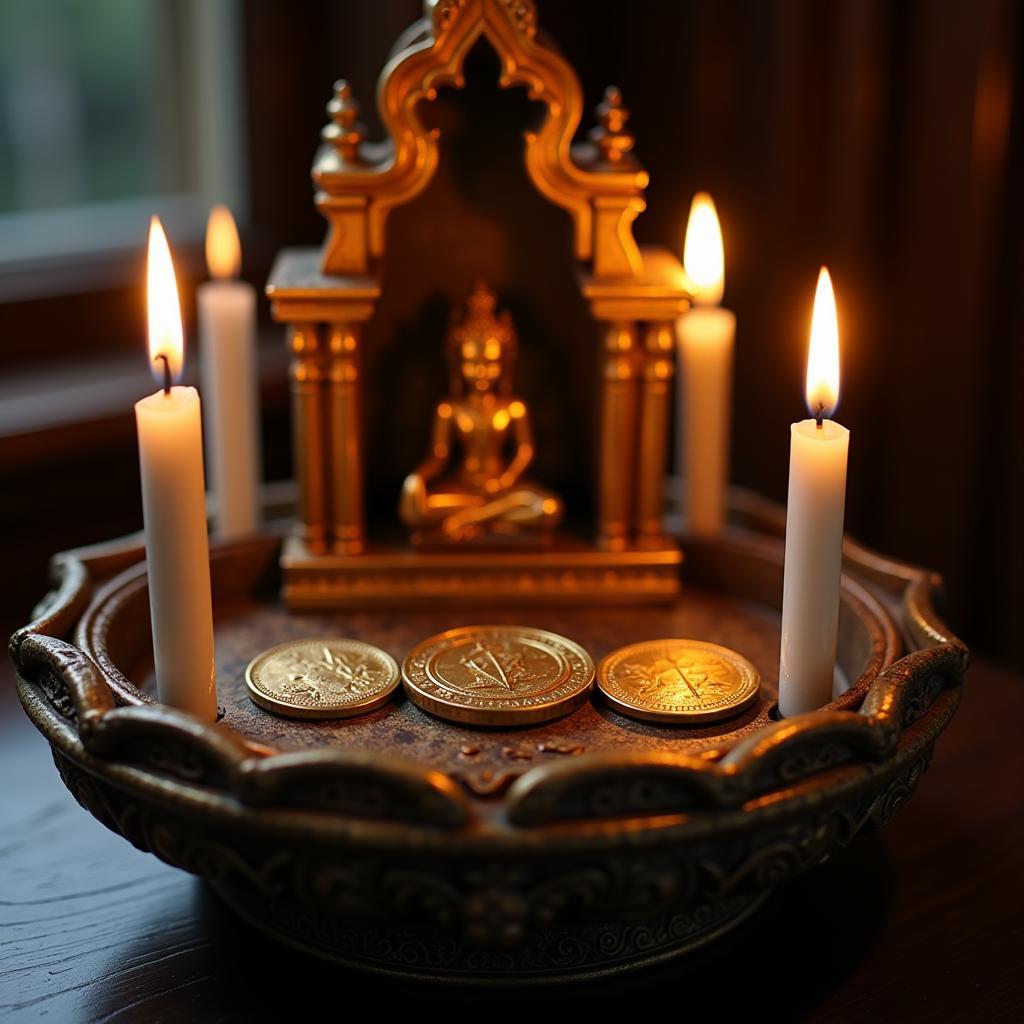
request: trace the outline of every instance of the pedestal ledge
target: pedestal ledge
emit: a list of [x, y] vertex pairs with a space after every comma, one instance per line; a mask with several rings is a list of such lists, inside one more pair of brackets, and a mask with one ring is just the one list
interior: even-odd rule
[[290, 608], [331, 608], [377, 604], [399, 605], [443, 601], [458, 603], [493, 599], [508, 603], [562, 602], [597, 603], [629, 601], [669, 602], [679, 591], [679, 571], [684, 555], [675, 543], [667, 540], [659, 547], [606, 551], [568, 535], [558, 535], [550, 547], [416, 550], [401, 546], [370, 545], [359, 555], [319, 554], [311, 552], [299, 536], [286, 539], [281, 559], [283, 575], [282, 598]]

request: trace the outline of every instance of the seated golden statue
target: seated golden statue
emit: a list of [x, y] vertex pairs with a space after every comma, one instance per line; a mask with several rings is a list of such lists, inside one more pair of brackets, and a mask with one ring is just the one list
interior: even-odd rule
[[563, 517], [563, 503], [555, 494], [524, 478], [535, 452], [527, 406], [510, 392], [517, 339], [508, 311], [495, 316], [496, 296], [480, 282], [468, 300], [464, 319], [450, 328], [446, 344], [451, 374], [451, 395], [438, 403], [435, 413], [430, 454], [404, 482], [398, 513], [414, 533], [414, 540], [464, 541], [491, 535], [545, 538]]

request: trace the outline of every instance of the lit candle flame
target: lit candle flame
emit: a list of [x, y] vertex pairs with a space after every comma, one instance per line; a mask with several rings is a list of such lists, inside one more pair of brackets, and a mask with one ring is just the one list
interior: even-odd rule
[[240, 271], [241, 261], [241, 249], [237, 227], [230, 211], [226, 206], [217, 205], [212, 208], [208, 220], [205, 243], [206, 262], [211, 276], [217, 279], [237, 277]]
[[717, 305], [721, 300], [724, 288], [724, 251], [719, 221], [713, 200], [707, 192], [699, 192], [694, 196], [687, 225], [684, 244], [684, 267], [693, 287], [694, 301], [701, 304]]
[[168, 370], [172, 380], [179, 380], [182, 371], [184, 343], [179, 299], [173, 264], [166, 236], [158, 217], [152, 216], [150, 226], [147, 265], [147, 295], [149, 352], [152, 371], [159, 383], [164, 384]]
[[839, 362], [839, 343], [836, 307], [832, 284], [827, 268], [822, 266], [819, 273], [813, 309], [808, 356], [806, 380], [806, 399], [811, 415], [817, 418], [831, 417], [838, 402], [840, 373]]

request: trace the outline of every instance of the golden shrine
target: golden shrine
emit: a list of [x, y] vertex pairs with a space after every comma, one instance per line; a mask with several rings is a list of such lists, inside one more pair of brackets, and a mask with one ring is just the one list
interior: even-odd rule
[[[632, 224], [643, 208], [648, 177], [636, 158], [621, 94], [610, 87], [596, 112], [598, 123], [583, 140], [573, 141], [582, 116], [582, 93], [576, 73], [538, 30], [534, 5], [526, 0], [426, 0], [424, 17], [401, 36], [378, 82], [378, 105], [389, 139], [383, 144], [367, 143], [349, 84], [338, 82], [312, 170], [317, 207], [329, 223], [322, 250], [284, 250], [266, 284], [273, 317], [287, 325], [290, 345], [295, 470], [299, 488], [299, 523], [282, 552], [284, 598], [292, 606], [313, 607], [481, 598], [589, 601], [669, 598], [678, 591], [681, 551], [664, 532], [662, 519], [675, 360], [675, 318], [690, 305], [684, 270], [668, 250], [638, 247]], [[528, 482], [522, 475], [544, 437], [532, 438], [526, 404], [452, 373], [453, 396], [438, 395], [431, 451], [420, 467], [408, 466], [405, 486], [394, 502], [412, 533], [404, 543], [368, 534], [365, 507], [365, 437], [361, 370], [363, 329], [381, 297], [389, 214], [424, 191], [439, 164], [438, 132], [425, 127], [417, 108], [444, 87], [463, 88], [465, 56], [483, 38], [500, 59], [500, 88], [522, 87], [547, 109], [540, 127], [525, 131], [523, 150], [528, 178], [543, 197], [570, 214], [578, 286], [600, 331], [593, 358], [599, 362], [600, 396], [595, 492], [596, 521], [588, 536], [553, 529], [563, 514], [556, 481]], [[498, 309], [502, 297], [483, 290], [473, 295], [468, 315], [477, 317], [476, 336], [461, 355], [451, 349], [460, 327], [457, 316], [450, 327], [449, 356], [473, 365], [466, 373], [500, 376], [514, 326]], [[470, 385], [463, 416], [476, 425], [448, 436], [455, 392]], [[462, 468], [441, 487], [440, 456]]]

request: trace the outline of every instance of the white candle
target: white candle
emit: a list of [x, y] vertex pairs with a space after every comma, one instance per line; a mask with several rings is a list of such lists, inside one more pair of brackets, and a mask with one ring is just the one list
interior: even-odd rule
[[832, 699], [837, 640], [849, 430], [828, 418], [837, 405], [839, 385], [839, 343], [834, 295], [827, 269], [820, 269], [813, 313], [807, 372], [807, 403], [814, 417], [791, 425], [790, 475], [787, 512], [779, 692], [779, 711], [785, 717], [820, 708]]
[[193, 387], [171, 386], [180, 375], [183, 359], [183, 337], [176, 283], [167, 241], [159, 221], [154, 216], [150, 228], [147, 276], [150, 360], [155, 374], [165, 386], [135, 404], [139, 445], [149, 593], [155, 669], [159, 701], [213, 722], [217, 718], [211, 589], [204, 484], [200, 400]]
[[259, 525], [259, 447], [258, 392], [255, 341], [256, 292], [249, 283], [236, 279], [242, 258], [236, 226], [227, 207], [217, 206], [211, 212], [206, 235], [206, 258], [213, 280], [200, 286], [197, 296], [200, 343], [200, 377], [205, 401], [203, 405], [211, 487], [215, 500], [215, 521], [218, 532], [228, 537], [252, 533]]
[[693, 292], [693, 308], [677, 320], [679, 359], [677, 417], [678, 467], [685, 484], [684, 504], [690, 532], [711, 536], [720, 532], [724, 523], [729, 469], [732, 364], [735, 332], [735, 315], [719, 306], [724, 288], [724, 255], [721, 233], [713, 201], [707, 193], [697, 193], [692, 203], [684, 246], [684, 264]]

